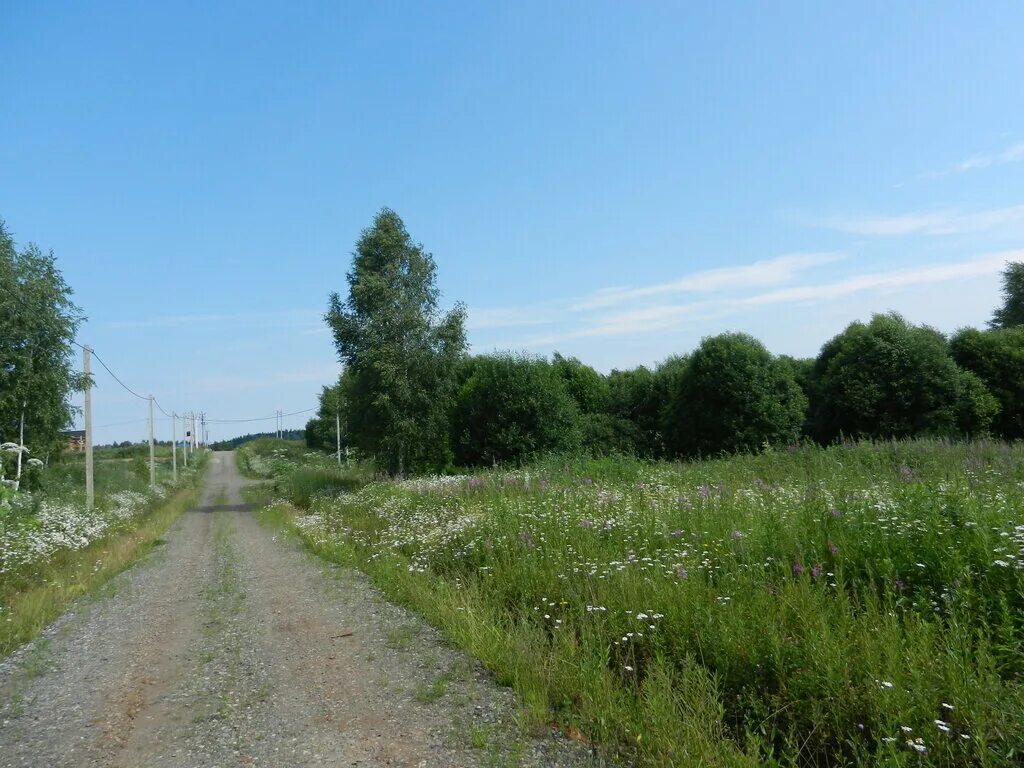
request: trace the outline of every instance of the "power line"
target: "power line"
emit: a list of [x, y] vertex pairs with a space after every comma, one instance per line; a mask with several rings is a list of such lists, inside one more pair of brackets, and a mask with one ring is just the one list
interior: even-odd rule
[[[130, 420], [99, 425], [93, 425], [93, 430], [98, 429], [148, 422], [148, 418]], [[158, 418], [153, 421], [166, 423], [172, 420], [169, 418]]]
[[[121, 387], [131, 394], [140, 399], [147, 400], [151, 398], [141, 395], [133, 390], [124, 383], [111, 369], [96, 352], [95, 349], [91, 349], [91, 355], [97, 359], [103, 367], [114, 379]], [[156, 398], [152, 398], [155, 405], [166, 418], [173, 418], [172, 414], [167, 412], [162, 406]], [[72, 342], [77, 346], [84, 349], [83, 345], [76, 342]]]
[[[280, 417], [276, 414], [266, 417], [261, 417], [242, 419], [206, 419], [207, 423], [225, 424], [230, 423], [243, 423], [274, 420]], [[283, 414], [279, 414], [281, 418], [302, 414], [317, 410], [317, 406], [307, 409]]]
[[149, 421], [145, 418], [140, 419], [136, 419], [100, 425], [94, 425], [92, 429], [99, 429], [117, 426], [120, 426]]
[[[90, 348], [90, 353], [106, 370], [121, 387], [131, 394], [140, 399], [145, 400], [150, 399], [146, 396], [140, 395], [125, 384], [110, 368], [95, 351], [96, 350]], [[85, 350], [85, 347], [77, 342], [72, 342], [77, 346]]]
[[[247, 423], [264, 421], [304, 414], [317, 410], [317, 406], [307, 409], [281, 414], [276, 414], [271, 416], [240, 419], [214, 419], [208, 418], [204, 421], [208, 424], [220, 424]], [[90, 348], [91, 355], [95, 358], [119, 385], [129, 393], [141, 400], [150, 400], [150, 396], [144, 396], [136, 392], [125, 384], [112, 370], [94, 350]], [[152, 398], [154, 404], [166, 418], [175, 418], [172, 414], [167, 412], [157, 400]], [[75, 341], [73, 343], [80, 348], [85, 349], [83, 345]], [[144, 419], [135, 421], [146, 421]]]

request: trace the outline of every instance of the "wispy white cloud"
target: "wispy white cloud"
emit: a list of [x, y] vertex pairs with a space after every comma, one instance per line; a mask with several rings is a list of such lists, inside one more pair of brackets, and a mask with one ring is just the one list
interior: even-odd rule
[[859, 292], [889, 290], [971, 278], [998, 273], [1010, 262], [1024, 260], [1024, 250], [1011, 250], [991, 254], [964, 261], [919, 268], [872, 273], [854, 276], [838, 281], [817, 285], [797, 286], [773, 291], [737, 300], [733, 304], [737, 307], [754, 306], [771, 304], [827, 301]]
[[858, 235], [887, 236], [922, 235], [943, 236], [974, 233], [1024, 221], [1024, 204], [967, 213], [954, 210], [940, 210], [893, 215], [842, 216], [811, 218], [805, 220], [812, 226]]
[[570, 310], [587, 310], [617, 305], [648, 297], [688, 293], [706, 293], [782, 284], [793, 279], [799, 272], [835, 262], [844, 258], [843, 254], [829, 252], [825, 253], [793, 253], [744, 265], [699, 271], [673, 281], [638, 287], [603, 289], [573, 303]]
[[681, 329], [705, 320], [739, 314], [767, 306], [782, 305], [798, 306], [832, 301], [847, 296], [866, 293], [882, 294], [886, 292], [993, 275], [1003, 270], [1008, 262], [1024, 261], [1024, 250], [1010, 250], [985, 255], [968, 260], [930, 266], [855, 275], [834, 281], [781, 288], [745, 296], [724, 296], [682, 303], [662, 303], [611, 313], [598, 312], [585, 316], [575, 326], [520, 340], [509, 346], [529, 349], [548, 347], [574, 339], [641, 335]]
[[[724, 314], [728, 302], [724, 301], [703, 300], [679, 304], [660, 304], [618, 312], [608, 315], [597, 315], [581, 326], [562, 334], [551, 334], [547, 338], [557, 340], [580, 338], [610, 337], [649, 333], [669, 330], [684, 322], [692, 322], [698, 319], [706, 319]], [[530, 339], [530, 344], [537, 344], [541, 339]]]
[[502, 307], [488, 308], [470, 307], [467, 311], [467, 329], [475, 330], [504, 327], [512, 327], [544, 324], [558, 320], [563, 315], [563, 310], [556, 306], [548, 305], [529, 305], [520, 307]]
[[974, 170], [1016, 162], [1024, 160], [1024, 141], [1011, 145], [1002, 151], [994, 153], [973, 155], [943, 170], [930, 172], [924, 175], [929, 178], [939, 178], [955, 174], [963, 173]]
[[[601, 289], [585, 296], [546, 303], [515, 307], [469, 308], [467, 327], [471, 330], [547, 325], [571, 321], [575, 318], [636, 303], [643, 300], [679, 294], [709, 294], [742, 291], [747, 289], [781, 285], [791, 281], [801, 272], [845, 259], [844, 254], [829, 252], [792, 253], [743, 265], [696, 271], [671, 281], [641, 286], [620, 286]], [[651, 319], [643, 314], [651, 308], [629, 310], [617, 315], [623, 324], [630, 322], [640, 323]]]

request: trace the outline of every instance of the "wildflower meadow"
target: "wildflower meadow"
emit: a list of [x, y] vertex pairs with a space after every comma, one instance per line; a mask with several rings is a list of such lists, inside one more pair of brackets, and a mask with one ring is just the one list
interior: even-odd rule
[[[1019, 765], [1024, 742], [1024, 447], [997, 442], [952, 443], [922, 440], [780, 450], [693, 463], [646, 462], [630, 459], [549, 459], [518, 470], [357, 484], [310, 492], [310, 470], [331, 475], [325, 456], [250, 448], [246, 460], [278, 478], [278, 492], [301, 502], [301, 511], [279, 499], [266, 514], [286, 517], [315, 552], [368, 571], [388, 595], [419, 610], [519, 691], [534, 722], [549, 723], [644, 765]], [[306, 479], [299, 495], [292, 480], [303, 472]]]

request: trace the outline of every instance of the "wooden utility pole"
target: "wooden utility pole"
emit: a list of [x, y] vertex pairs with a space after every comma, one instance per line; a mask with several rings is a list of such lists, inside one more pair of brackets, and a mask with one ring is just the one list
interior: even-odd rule
[[178, 479], [177, 468], [177, 453], [176, 430], [176, 415], [173, 411], [171, 416], [172, 422], [172, 473], [174, 482], [176, 485]]
[[91, 511], [94, 505], [93, 446], [90, 362], [91, 348], [86, 345], [83, 349], [83, 370], [85, 379], [84, 402], [84, 441], [86, 485], [86, 510]]
[[154, 399], [152, 395], [149, 395], [149, 428], [150, 484], [151, 486], [155, 485], [155, 457], [154, 434], [154, 422], [153, 405]]

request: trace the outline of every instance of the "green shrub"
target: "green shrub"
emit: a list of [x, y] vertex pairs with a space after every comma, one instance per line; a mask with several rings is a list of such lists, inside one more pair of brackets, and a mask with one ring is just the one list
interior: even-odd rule
[[924, 326], [914, 326], [896, 314], [874, 315], [868, 324], [856, 322], [824, 345], [813, 370], [811, 387], [814, 434], [820, 441], [829, 442], [840, 436], [898, 438], [920, 435], [954, 436], [983, 433], [989, 426], [995, 409], [993, 399], [952, 359], [946, 340], [937, 330]]
[[665, 429], [670, 448], [679, 455], [708, 455], [717, 453], [755, 450], [763, 445], [788, 443], [797, 439], [805, 419], [807, 400], [796, 381], [791, 367], [775, 358], [753, 337], [743, 334], [723, 334], [705, 339], [688, 360], [681, 374], [673, 384], [665, 414]]
[[1002, 437], [1009, 439], [1019, 439], [1024, 437], [1024, 328], [1017, 327], [1003, 330], [981, 331], [974, 329], [962, 329], [951, 339], [950, 347], [954, 360], [963, 368], [975, 374], [984, 384], [999, 403], [1000, 410], [993, 423], [993, 430]]
[[630, 453], [651, 457], [658, 455], [656, 436], [660, 434], [660, 404], [655, 401], [654, 390], [655, 374], [648, 368], [641, 366], [634, 369], [622, 371], [614, 369], [608, 376], [609, 393], [608, 404], [609, 415], [620, 422], [629, 426], [627, 433], [632, 446]]
[[640, 441], [636, 425], [629, 421], [604, 413], [591, 413], [581, 415], [582, 445], [588, 454], [595, 456], [624, 455], [635, 455]]
[[663, 432], [664, 413], [669, 396], [686, 366], [687, 358], [679, 356], [673, 356], [664, 361], [653, 371], [643, 366], [630, 370], [623, 371], [613, 370], [608, 377], [609, 390], [608, 413], [617, 420], [617, 428], [622, 438], [632, 440], [632, 449], [621, 451], [649, 458], [662, 457], [668, 454]]
[[563, 381], [553, 366], [545, 360], [508, 354], [476, 358], [472, 373], [459, 390], [452, 416], [452, 439], [456, 461], [463, 465], [483, 465], [500, 462], [520, 462], [542, 453], [577, 450], [581, 443], [580, 418], [576, 404], [566, 391]]
[[556, 352], [553, 357], [552, 364], [565, 385], [566, 392], [574, 399], [581, 414], [595, 414], [605, 412], [608, 406], [609, 392], [608, 382], [598, 371], [574, 358], [566, 358]]

